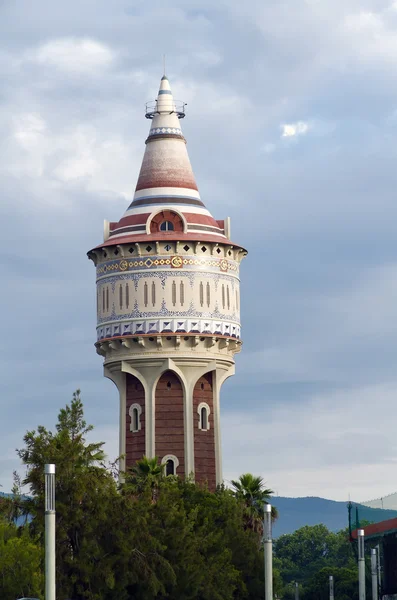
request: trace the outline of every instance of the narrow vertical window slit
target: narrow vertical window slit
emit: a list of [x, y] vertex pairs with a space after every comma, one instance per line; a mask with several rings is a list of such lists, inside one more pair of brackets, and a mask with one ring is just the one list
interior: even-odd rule
[[182, 280], [180, 283], [180, 303], [182, 307], [184, 304], [184, 284]]
[[148, 286], [146, 281], [144, 284], [144, 304], [146, 308], [148, 304]]
[[176, 304], [176, 285], [175, 281], [173, 281], [172, 286], [172, 303], [174, 307]]

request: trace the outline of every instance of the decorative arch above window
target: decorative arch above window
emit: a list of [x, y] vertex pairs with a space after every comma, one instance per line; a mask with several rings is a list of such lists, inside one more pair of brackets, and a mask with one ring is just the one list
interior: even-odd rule
[[142, 409], [141, 405], [135, 403], [130, 406], [129, 411], [129, 415], [131, 419], [130, 426], [130, 431], [134, 433], [135, 433], [141, 430], [141, 419]]
[[164, 234], [176, 232], [184, 232], [184, 222], [181, 216], [175, 212], [169, 210], [165, 210], [158, 213], [151, 219], [150, 224], [150, 233], [160, 233]]
[[208, 404], [204, 402], [202, 402], [198, 405], [197, 412], [199, 417], [198, 422], [198, 426], [199, 430], [206, 431], [210, 430], [209, 414], [210, 416], [210, 408]]
[[173, 475], [177, 475], [177, 469], [179, 465], [179, 461], [177, 457], [174, 455], [170, 455], [170, 454], [164, 456], [161, 461], [161, 465], [165, 465], [164, 472], [166, 476]]

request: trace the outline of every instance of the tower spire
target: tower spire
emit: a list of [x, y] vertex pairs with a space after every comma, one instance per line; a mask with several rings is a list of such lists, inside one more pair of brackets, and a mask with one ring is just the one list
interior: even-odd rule
[[145, 116], [151, 122], [144, 155], [135, 190], [133, 200], [118, 223], [110, 223], [109, 232], [105, 242], [110, 244], [125, 241], [140, 242], [142, 237], [156, 233], [153, 226], [148, 227], [148, 221], [152, 211], [171, 211], [179, 215], [180, 225], [167, 233], [168, 238], [203, 241], [208, 240], [226, 242], [229, 236], [228, 221], [216, 221], [207, 209], [202, 201], [188, 155], [186, 141], [181, 128], [181, 121], [185, 116], [185, 103], [174, 100], [168, 76], [162, 75], [156, 100], [146, 104]]

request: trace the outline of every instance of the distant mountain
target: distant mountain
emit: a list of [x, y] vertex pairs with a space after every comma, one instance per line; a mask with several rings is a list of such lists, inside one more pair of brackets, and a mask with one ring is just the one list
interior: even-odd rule
[[[272, 498], [272, 503], [279, 511], [279, 518], [275, 523], [273, 529], [273, 534], [274, 538], [278, 537], [286, 533], [291, 533], [297, 529], [306, 525], [313, 525], [321, 523], [325, 525], [332, 531], [338, 531], [348, 526], [348, 517], [347, 502], [336, 501], [315, 497], [291, 498], [277, 496]], [[359, 519], [375, 522], [397, 517], [397, 510], [385, 510], [374, 508], [370, 508], [353, 502], [353, 507], [352, 516], [353, 528], [355, 528], [356, 505], [358, 507]]]

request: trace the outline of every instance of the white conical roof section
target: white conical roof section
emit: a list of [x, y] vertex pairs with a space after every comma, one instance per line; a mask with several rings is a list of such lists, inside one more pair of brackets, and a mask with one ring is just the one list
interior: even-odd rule
[[176, 105], [172, 94], [168, 78], [164, 76], [161, 80], [160, 87], [155, 105], [152, 112], [153, 117], [146, 144], [146, 148], [134, 196], [134, 203], [145, 199], [184, 200], [200, 200], [200, 196], [187, 152], [186, 143], [182, 133]]
[[[157, 99], [146, 107], [146, 116], [150, 121], [150, 127], [143, 159], [133, 199], [119, 222], [111, 222], [105, 231], [105, 243], [139, 242], [156, 239], [168, 239], [223, 242], [229, 241], [229, 225], [226, 233], [224, 221], [216, 221], [201, 200], [187, 151], [186, 142], [181, 129], [181, 120], [184, 116], [184, 105], [174, 100], [168, 78], [164, 75], [161, 80]], [[151, 225], [160, 214], [164, 219], [178, 215], [181, 226], [172, 230], [157, 230]]]

